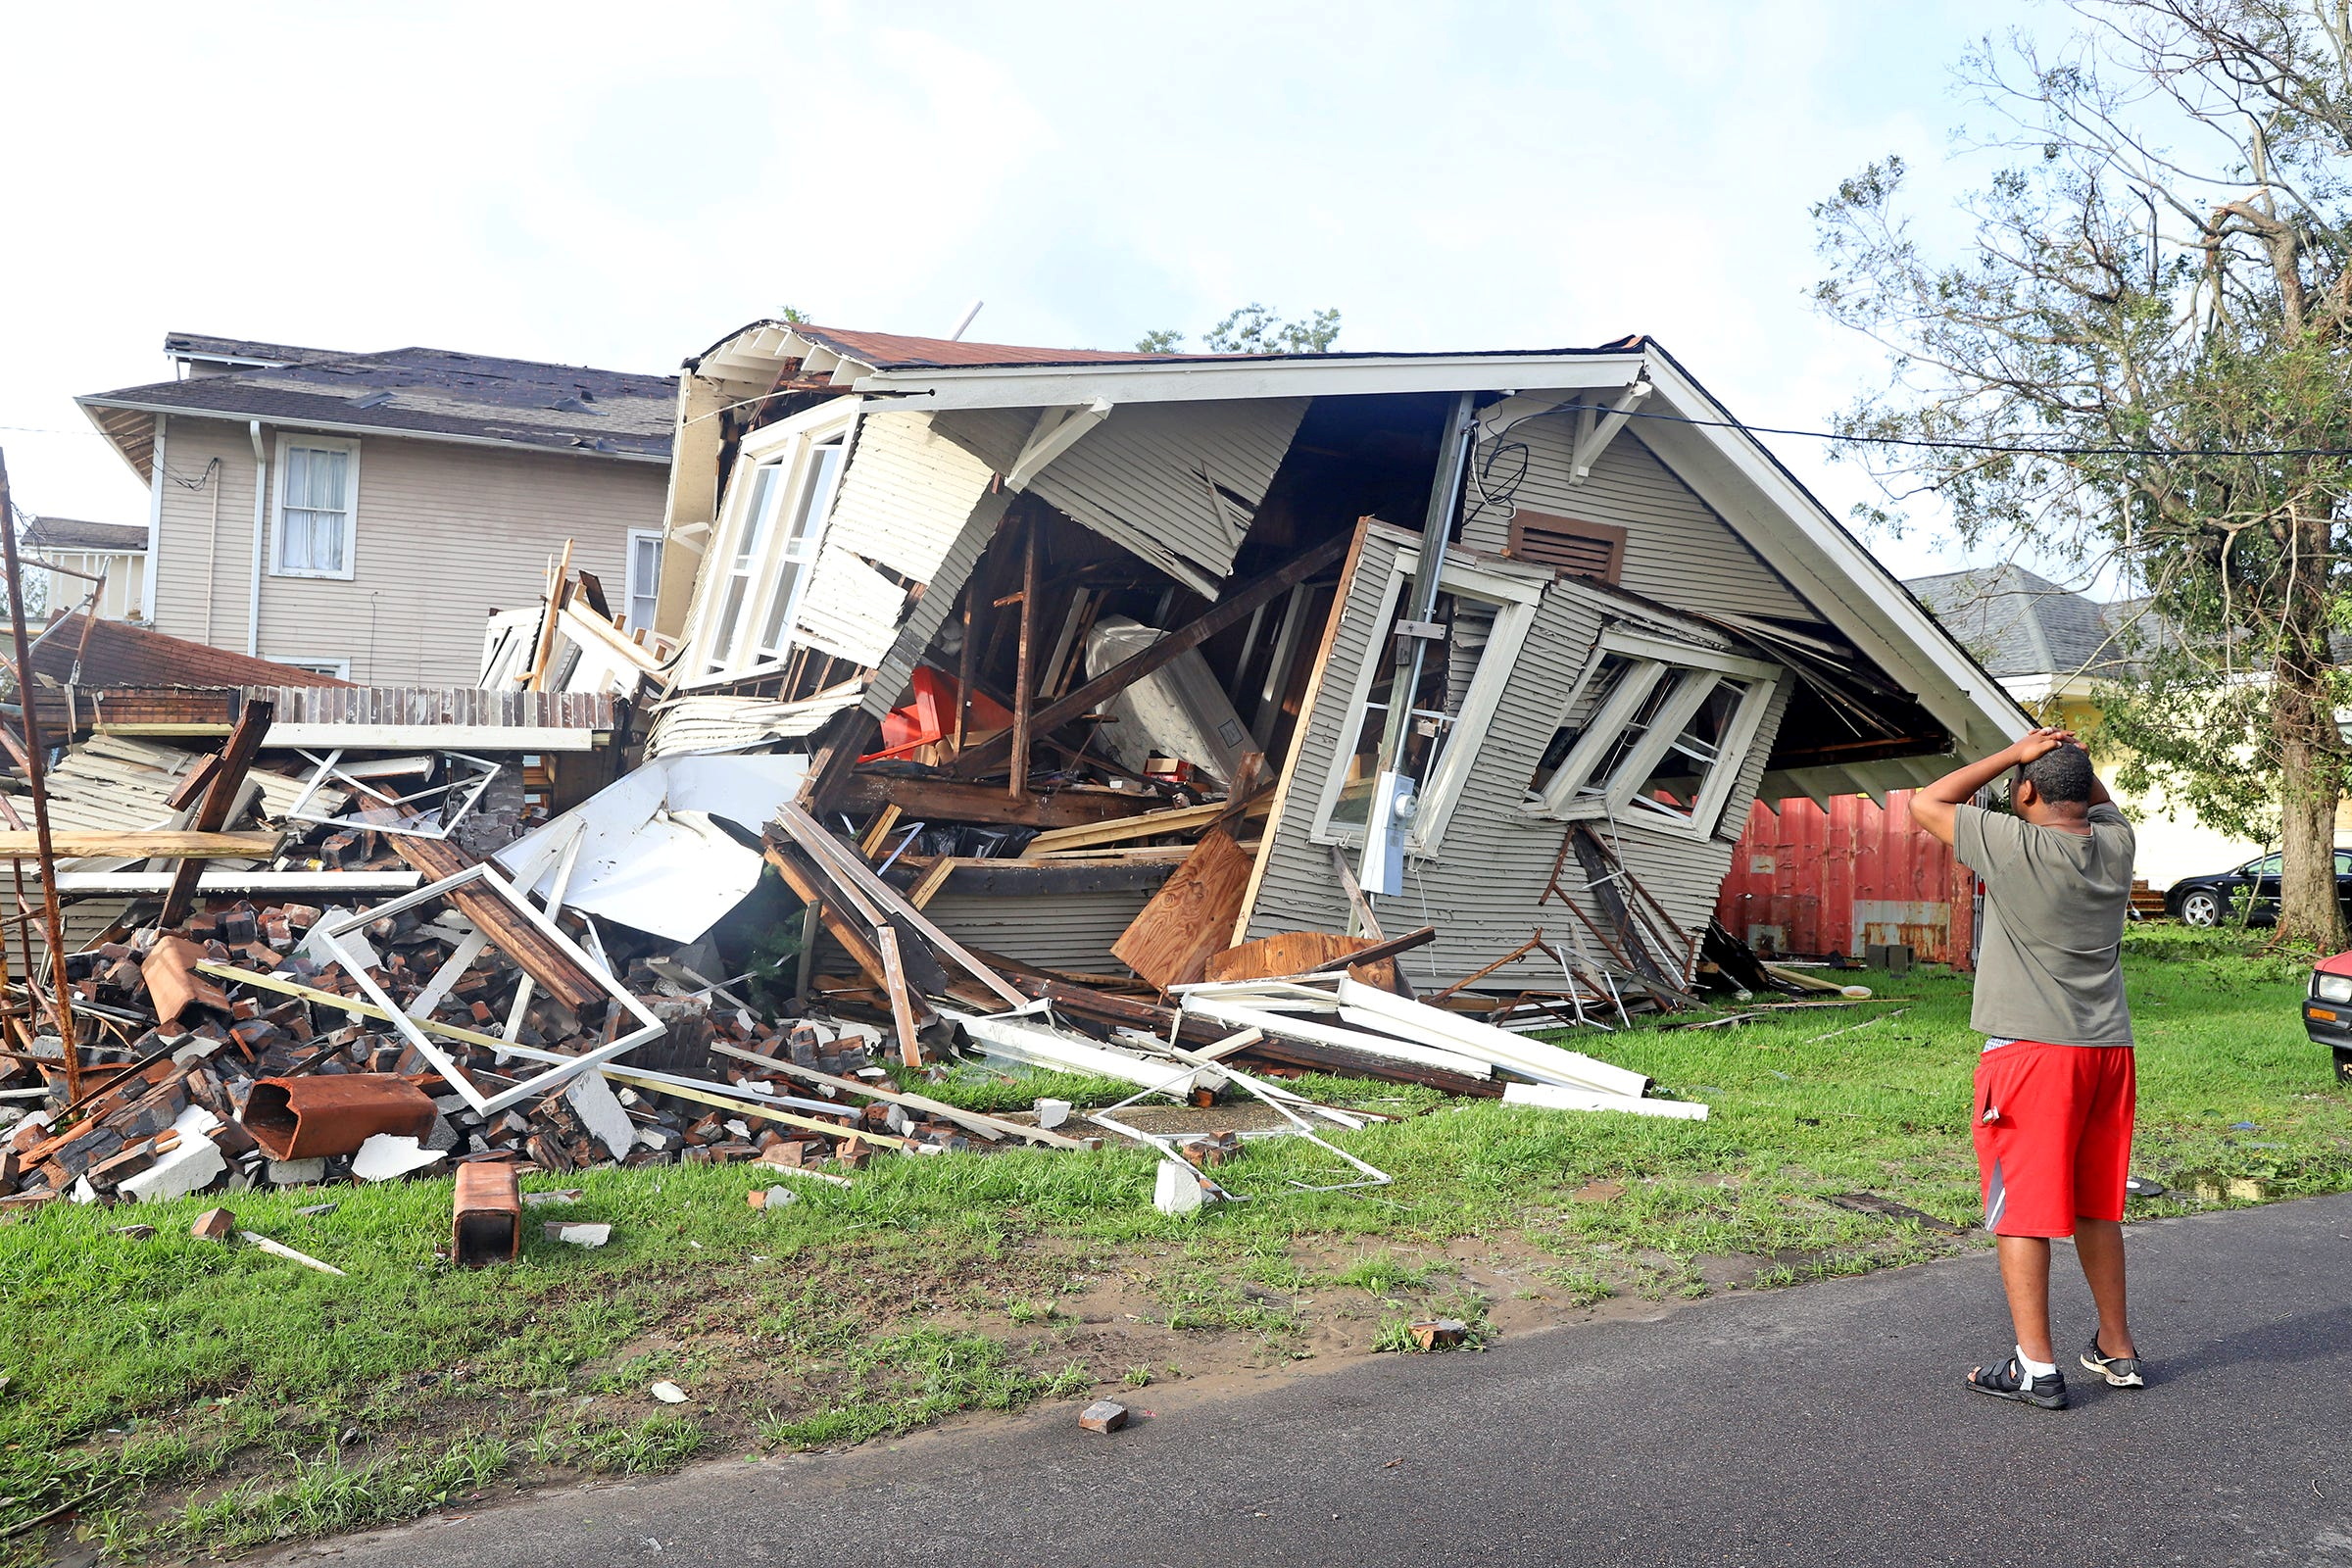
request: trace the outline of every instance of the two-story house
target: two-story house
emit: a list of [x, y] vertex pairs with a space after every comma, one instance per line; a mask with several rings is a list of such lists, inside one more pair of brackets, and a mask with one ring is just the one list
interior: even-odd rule
[[636, 625], [653, 607], [676, 394], [673, 378], [417, 348], [360, 354], [172, 332], [165, 341], [175, 378], [76, 399], [150, 492], [140, 619], [171, 635], [371, 685], [473, 685], [485, 615], [538, 599], [551, 558], [569, 545], [571, 569], [596, 574], [622, 618]]
[[135, 620], [146, 614], [147, 529], [143, 525], [83, 520], [44, 515], [29, 520], [21, 539], [27, 553], [26, 572], [45, 580], [46, 608], [55, 616], [74, 611], [95, 596], [94, 611], [101, 619]]

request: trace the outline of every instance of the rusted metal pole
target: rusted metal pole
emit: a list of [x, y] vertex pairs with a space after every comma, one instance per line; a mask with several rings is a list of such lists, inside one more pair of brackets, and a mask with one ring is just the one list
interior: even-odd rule
[[17, 535], [6, 471], [4, 453], [0, 453], [0, 561], [4, 561], [15, 666], [43, 900], [44, 923], [52, 968], [51, 1010], [59, 1031], [70, 1101], [80, 1099], [79, 1049], [74, 1029], [44, 779], [43, 752], [23, 598]]

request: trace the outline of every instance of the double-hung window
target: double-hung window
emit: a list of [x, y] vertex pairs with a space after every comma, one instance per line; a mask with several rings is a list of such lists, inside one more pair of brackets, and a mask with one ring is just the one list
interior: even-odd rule
[[[1409, 701], [1390, 770], [1415, 780], [1417, 803], [1406, 845], [1417, 854], [1434, 855], [1469, 775], [1542, 595], [1543, 579], [1450, 562], [1446, 564], [1430, 620], [1404, 628], [1423, 642], [1420, 680]], [[1314, 835], [1320, 842], [1360, 843], [1388, 739], [1391, 710], [1399, 703], [1398, 631], [1412, 617], [1417, 556], [1405, 553], [1393, 564], [1378, 607], [1376, 623], [1385, 634], [1371, 641], [1343, 717], [1341, 742], [1324, 784]]]
[[729, 491], [729, 503], [716, 558], [723, 570], [711, 586], [705, 630], [698, 638], [705, 676], [748, 674], [780, 662], [790, 647], [795, 616], [821, 545], [824, 528], [846, 461], [852, 413], [830, 406], [766, 428], [748, 438]]
[[1707, 649], [1631, 633], [1611, 632], [1603, 637], [1569, 701], [1566, 713], [1530, 782], [1530, 808], [1554, 817], [1608, 816], [1620, 823], [1698, 836], [1711, 833], [1749, 752], [1781, 672], [1777, 666]]
[[625, 586], [625, 626], [630, 632], [652, 628], [655, 620], [664, 535], [659, 529], [629, 531]]
[[272, 570], [275, 575], [353, 578], [356, 549], [356, 506], [359, 484], [359, 442], [350, 439], [283, 434], [277, 442], [276, 510]]

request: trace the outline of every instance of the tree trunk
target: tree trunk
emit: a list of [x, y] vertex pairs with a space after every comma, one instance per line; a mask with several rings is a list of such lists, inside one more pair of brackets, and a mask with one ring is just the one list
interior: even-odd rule
[[2317, 522], [2298, 517], [2293, 526], [2300, 559], [2294, 590], [2284, 607], [2272, 691], [2272, 720], [2279, 758], [2282, 867], [2278, 939], [2283, 942], [2308, 944], [2328, 955], [2348, 947], [2334, 867], [2335, 817], [2343, 787], [2344, 750], [2330, 698], [2327, 581], [2329, 564], [2325, 514]]

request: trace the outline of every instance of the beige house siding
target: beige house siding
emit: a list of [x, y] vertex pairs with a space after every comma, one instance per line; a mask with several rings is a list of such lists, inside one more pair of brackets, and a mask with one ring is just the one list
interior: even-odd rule
[[[372, 436], [361, 441], [352, 579], [273, 576], [266, 537], [259, 655], [298, 661], [349, 660], [349, 678], [365, 684], [473, 685], [477, 675], [483, 620], [493, 611], [525, 605], [540, 596], [548, 557], [573, 540], [572, 567], [597, 574], [615, 605], [624, 591], [627, 532], [660, 526], [667, 471], [659, 465]], [[256, 466], [247, 428], [242, 422], [173, 417], [169, 425], [157, 573], [156, 626], [165, 633], [238, 651], [247, 649]], [[264, 450], [276, 462], [276, 430], [264, 426]]]

